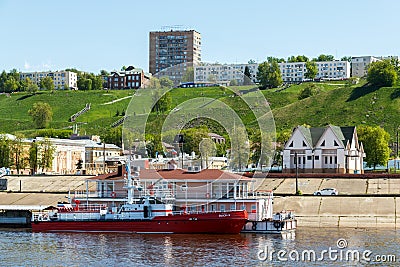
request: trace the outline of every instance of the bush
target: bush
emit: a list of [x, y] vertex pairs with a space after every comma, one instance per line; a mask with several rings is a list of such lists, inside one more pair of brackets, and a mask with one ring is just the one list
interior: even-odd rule
[[315, 95], [319, 93], [320, 90], [319, 89], [315, 84], [309, 84], [301, 90], [298, 96], [298, 98], [299, 100], [307, 98]]

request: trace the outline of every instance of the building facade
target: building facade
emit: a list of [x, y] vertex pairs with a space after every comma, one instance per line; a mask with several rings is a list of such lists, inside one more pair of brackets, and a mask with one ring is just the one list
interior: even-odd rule
[[[239, 84], [243, 84], [244, 78], [244, 71], [247, 66], [251, 75], [251, 82], [256, 83], [258, 82], [257, 78], [258, 66], [260, 64], [255, 63], [253, 64], [204, 64], [194, 67], [194, 82], [198, 83], [205, 82], [214, 82], [220, 84], [226, 84], [234, 80], [236, 80]], [[350, 78], [350, 62], [346, 61], [328, 61], [324, 62], [316, 62], [318, 70], [317, 74], [315, 78], [318, 79], [341, 80]], [[305, 74], [307, 70], [305, 62], [287, 62], [278, 64], [281, 72], [282, 79], [284, 83], [291, 83], [302, 82], [306, 80]]]
[[113, 71], [105, 80], [105, 87], [109, 89], [136, 89], [141, 88], [144, 86], [145, 82], [145, 78], [144, 71], [140, 68], [134, 68], [133, 66], [129, 66], [125, 71]]
[[[346, 79], [350, 78], [350, 62], [346, 61], [323, 61], [321, 62], [315, 62], [317, 66], [318, 71], [315, 79], [320, 79], [339, 80]], [[286, 83], [301, 82], [307, 80], [305, 73], [307, 72], [306, 63], [304, 62], [287, 62], [285, 63], [279, 63], [279, 65], [283, 82]]]
[[292, 173], [296, 172], [309, 173], [363, 173], [363, 159], [365, 156], [362, 143], [359, 143], [356, 130], [356, 127], [341, 127], [330, 125], [325, 128], [308, 128], [303, 126], [299, 126], [294, 129], [290, 138], [285, 145], [283, 152], [283, 172]]
[[51, 77], [54, 83], [55, 89], [77, 89], [77, 73], [69, 71], [48, 71], [46, 72], [32, 72], [20, 73], [20, 79], [23, 80], [27, 78], [29, 78], [35, 83], [39, 86], [40, 86], [40, 81], [45, 77]]
[[352, 71], [351, 69], [352, 75], [352, 77], [363, 77], [367, 75], [367, 66], [372, 63], [381, 60], [380, 58], [371, 56], [362, 56], [358, 57], [352, 57], [351, 62]]
[[236, 80], [238, 84], [243, 84], [244, 80], [244, 73], [246, 66], [247, 66], [251, 75], [250, 80], [255, 83], [257, 79], [258, 64], [255, 63], [253, 64], [204, 64], [194, 67], [194, 82], [205, 82], [226, 83], [231, 81]]
[[[150, 32], [149, 39], [149, 72], [153, 75], [164, 71], [162, 76], [167, 76], [176, 83], [180, 82], [188, 67], [199, 64], [201, 61], [201, 34], [194, 30], [175, 31], [171, 30], [172, 31], [160, 31]], [[176, 67], [166, 70], [174, 65]]]

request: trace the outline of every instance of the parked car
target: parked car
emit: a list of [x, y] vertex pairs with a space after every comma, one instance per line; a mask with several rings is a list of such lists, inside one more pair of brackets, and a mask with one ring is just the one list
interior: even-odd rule
[[338, 191], [334, 188], [324, 188], [324, 189], [314, 192], [314, 195], [338, 195]]

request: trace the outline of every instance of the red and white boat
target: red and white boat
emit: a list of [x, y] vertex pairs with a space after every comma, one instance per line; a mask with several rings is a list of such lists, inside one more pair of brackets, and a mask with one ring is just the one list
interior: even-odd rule
[[245, 210], [217, 211], [193, 211], [187, 212], [183, 210], [174, 212], [173, 207], [172, 200], [166, 203], [162, 202], [154, 196], [145, 195], [138, 198], [134, 198], [134, 190], [143, 191], [139, 181], [132, 179], [129, 170], [127, 183], [128, 197], [126, 202], [118, 207], [110, 208], [105, 205], [98, 205], [82, 204], [78, 200], [73, 204], [59, 204], [57, 208], [50, 210], [32, 213], [32, 231], [37, 232], [112, 232], [135, 233], [201, 233], [224, 234], [235, 234], [240, 233], [247, 221], [248, 215]]

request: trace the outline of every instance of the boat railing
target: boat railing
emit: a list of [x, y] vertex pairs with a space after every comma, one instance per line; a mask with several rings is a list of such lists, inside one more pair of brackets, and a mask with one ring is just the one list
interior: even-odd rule
[[63, 213], [64, 211], [65, 213], [72, 212], [99, 212], [102, 210], [107, 210], [107, 205], [103, 204], [75, 204], [71, 206], [73, 208], [65, 207], [57, 207], [58, 211], [59, 212]]
[[227, 212], [225, 213], [237, 211], [243, 211], [241, 210], [226, 210], [210, 211], [188, 211], [182, 210], [180, 211], [175, 211], [171, 213], [174, 215], [186, 215], [184, 214], [190, 215], [210, 213], [222, 213]]

